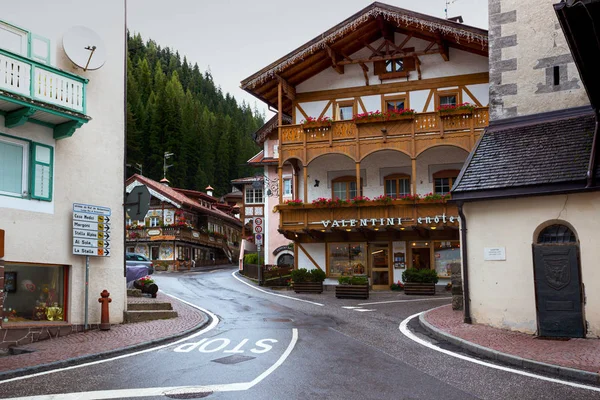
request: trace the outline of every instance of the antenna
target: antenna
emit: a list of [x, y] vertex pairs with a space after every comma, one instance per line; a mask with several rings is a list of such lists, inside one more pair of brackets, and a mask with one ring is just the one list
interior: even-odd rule
[[81, 26], [75, 26], [68, 30], [63, 37], [63, 50], [71, 62], [76, 66], [83, 69], [84, 71], [91, 70], [95, 70], [100, 68], [104, 65], [106, 58], [106, 48], [103, 41], [97, 33], [88, 28]]
[[174, 165], [172, 164], [168, 165], [166, 160], [174, 155], [174, 153], [166, 152], [164, 152], [163, 172], [163, 173], [163, 178], [166, 179], [166, 175], [168, 168], [172, 167]]
[[444, 8], [445, 14], [445, 19], [448, 19], [448, 9], [449, 5], [454, 3], [458, 0], [445, 0], [445, 10]]

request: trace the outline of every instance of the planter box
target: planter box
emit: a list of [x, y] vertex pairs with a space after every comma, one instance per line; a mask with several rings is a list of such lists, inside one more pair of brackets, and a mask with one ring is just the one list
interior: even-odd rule
[[369, 285], [336, 285], [335, 288], [335, 292], [336, 298], [359, 299], [369, 299]]
[[302, 124], [302, 129], [306, 131], [308, 130], [312, 130], [321, 128], [322, 129], [327, 130], [331, 128], [331, 123], [329, 122], [309, 122], [311, 123], [306, 123]]
[[435, 283], [412, 283], [406, 282], [408, 283], [404, 283], [404, 290], [407, 295], [435, 295]]
[[473, 112], [473, 110], [470, 110], [466, 109], [464, 110], [460, 110], [444, 111], [440, 111], [439, 113], [441, 118], [446, 117], [451, 117], [457, 115], [471, 115]]
[[323, 291], [323, 283], [321, 282], [294, 282], [293, 287], [295, 293], [322, 293]]

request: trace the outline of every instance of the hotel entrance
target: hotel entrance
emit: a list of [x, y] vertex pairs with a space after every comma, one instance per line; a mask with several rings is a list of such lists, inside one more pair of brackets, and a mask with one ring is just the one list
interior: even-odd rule
[[388, 290], [390, 286], [389, 258], [390, 252], [388, 243], [372, 243], [370, 246], [370, 276], [373, 290]]

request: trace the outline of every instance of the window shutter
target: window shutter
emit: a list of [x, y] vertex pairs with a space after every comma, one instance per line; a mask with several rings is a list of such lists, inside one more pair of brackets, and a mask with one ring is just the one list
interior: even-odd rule
[[52, 201], [53, 168], [53, 148], [50, 146], [44, 145], [37, 143], [32, 143], [31, 168], [30, 193], [31, 198], [46, 201]]
[[415, 58], [413, 57], [405, 57], [407, 58], [403, 58], [403, 66], [405, 71], [411, 71], [416, 69], [415, 62]]
[[374, 67], [374, 74], [376, 75], [380, 75], [386, 73], [386, 66], [385, 61], [376, 61], [373, 63]]
[[273, 148], [273, 158], [279, 158], [278, 145], [274, 145]]

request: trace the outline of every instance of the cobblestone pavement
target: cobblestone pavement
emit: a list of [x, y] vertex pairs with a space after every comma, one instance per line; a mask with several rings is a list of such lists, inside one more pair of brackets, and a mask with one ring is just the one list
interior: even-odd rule
[[425, 318], [428, 323], [448, 334], [491, 349], [523, 358], [555, 365], [592, 372], [600, 372], [600, 339], [593, 339], [545, 340], [534, 336], [521, 333], [474, 324], [470, 325], [463, 323], [463, 311], [453, 311], [450, 306], [444, 306], [425, 313]]
[[132, 346], [146, 344], [150, 342], [171, 337], [199, 326], [208, 321], [208, 317], [204, 313], [159, 292], [156, 299], [141, 297], [128, 297], [128, 302], [170, 302], [174, 310], [178, 312], [178, 317], [173, 319], [151, 321], [128, 324], [112, 325], [111, 330], [107, 331], [94, 330], [83, 333], [72, 334], [62, 337], [36, 342], [22, 347], [34, 352], [2, 357], [0, 363], [0, 374], [25, 368], [38, 367], [51, 363], [65, 361], [75, 358], [122, 350]]

